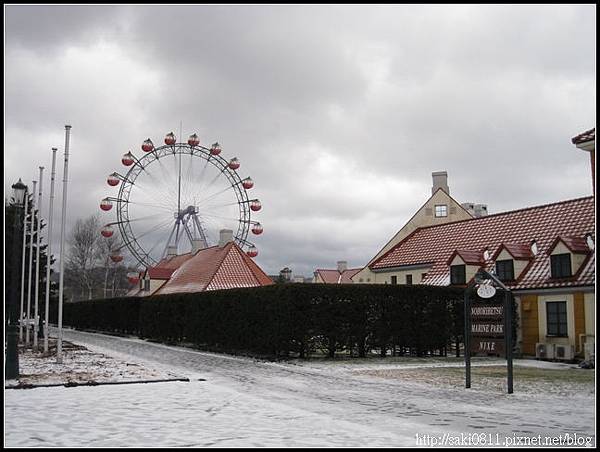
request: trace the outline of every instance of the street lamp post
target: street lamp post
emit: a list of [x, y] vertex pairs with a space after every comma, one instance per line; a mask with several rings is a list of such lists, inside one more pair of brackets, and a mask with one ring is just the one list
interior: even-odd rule
[[18, 283], [15, 272], [18, 267], [19, 241], [17, 238], [20, 234], [21, 215], [25, 193], [27, 188], [25, 184], [20, 180], [12, 186], [15, 211], [13, 222], [12, 249], [12, 268], [10, 286], [9, 313], [7, 331], [7, 344], [5, 366], [5, 375], [6, 379], [19, 379], [18, 347], [18, 326], [17, 326], [19, 315], [18, 297], [17, 292]]

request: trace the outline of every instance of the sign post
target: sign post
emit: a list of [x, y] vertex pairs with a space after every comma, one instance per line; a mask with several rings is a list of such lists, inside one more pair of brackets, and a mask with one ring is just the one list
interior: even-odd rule
[[[473, 282], [465, 289], [465, 333], [464, 337], [465, 351], [465, 388], [471, 388], [471, 354], [504, 354], [507, 361], [507, 390], [508, 394], [513, 394], [512, 331], [512, 293], [496, 276], [481, 269], [476, 275]], [[475, 284], [479, 284], [477, 291], [478, 297], [491, 301], [476, 301], [471, 304], [470, 295]], [[505, 292], [502, 303], [491, 299], [496, 296], [496, 288], [491, 283], [498, 285]], [[487, 280], [490, 284], [484, 284]]]
[[471, 347], [470, 342], [471, 319], [470, 310], [471, 312], [470, 303], [470, 296], [469, 298], [470, 286], [465, 291], [464, 301], [465, 317], [464, 321], [465, 325], [464, 344], [465, 368], [466, 368], [465, 381], [465, 388], [471, 388], [471, 378], [470, 347]]
[[505, 323], [504, 327], [505, 331], [505, 342], [507, 365], [507, 394], [513, 394], [513, 372], [512, 351], [513, 347], [512, 334], [512, 295], [510, 291], [506, 289], [504, 299]]

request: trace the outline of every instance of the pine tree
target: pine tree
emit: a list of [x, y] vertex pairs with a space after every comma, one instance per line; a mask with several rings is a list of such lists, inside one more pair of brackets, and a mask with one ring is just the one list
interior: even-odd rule
[[[22, 250], [23, 236], [23, 211], [19, 209], [5, 198], [5, 244], [12, 244], [16, 241], [18, 245], [18, 252], [16, 256], [12, 256], [12, 250], [6, 249], [7, 264], [5, 271], [6, 280], [17, 285], [17, 300], [20, 309], [23, 254]], [[24, 301], [23, 308], [25, 312], [28, 293], [29, 267], [29, 253], [32, 252], [32, 262], [31, 269], [32, 273], [31, 292], [31, 318], [34, 314], [36, 280], [37, 238], [38, 232], [33, 233], [33, 224], [37, 229], [37, 220], [39, 212], [35, 211], [33, 221], [31, 225], [28, 221], [26, 239], [24, 291], [23, 295]], [[45, 313], [46, 280], [48, 260], [47, 251], [47, 238], [43, 235], [46, 225], [43, 220], [40, 222], [41, 236], [39, 275], [38, 313], [42, 321]], [[50, 304], [56, 304], [58, 299], [58, 287], [52, 280], [53, 271], [51, 268]], [[32, 214], [32, 201], [35, 194], [29, 194], [27, 214], [29, 220]], [[21, 216], [18, 220], [19, 224], [19, 234], [13, 227], [15, 216], [19, 210], [21, 211]], [[5, 304], [9, 299], [10, 286], [5, 284]], [[50, 263], [56, 262], [53, 255]], [[44, 328], [39, 328], [41, 333]]]

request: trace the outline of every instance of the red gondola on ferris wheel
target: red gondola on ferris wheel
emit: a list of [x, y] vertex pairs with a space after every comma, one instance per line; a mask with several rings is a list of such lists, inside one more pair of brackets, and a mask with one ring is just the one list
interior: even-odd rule
[[185, 142], [178, 142], [175, 134], [171, 131], [164, 136], [164, 145], [157, 147], [149, 137], [141, 143], [142, 154], [137, 156], [131, 151], [124, 152], [120, 162], [126, 171], [122, 173], [116, 171], [107, 176], [107, 184], [111, 187], [118, 187], [118, 194], [101, 199], [100, 208], [109, 213], [115, 206], [116, 221], [106, 223], [100, 233], [107, 239], [114, 238], [115, 227], [120, 233], [120, 244], [113, 249], [110, 258], [113, 262], [122, 262], [126, 248], [141, 267], [153, 266], [168, 255], [182, 254], [218, 244], [219, 230], [226, 229], [234, 230], [234, 241], [251, 257], [258, 256], [258, 249], [249, 239], [250, 234], [261, 235], [264, 227], [251, 216], [262, 209], [261, 200], [249, 197], [249, 192], [254, 186], [254, 181], [249, 177], [242, 178], [239, 174], [240, 160], [236, 157], [228, 159], [222, 156], [223, 149], [218, 142], [205, 146], [201, 145], [197, 134], [191, 134]]

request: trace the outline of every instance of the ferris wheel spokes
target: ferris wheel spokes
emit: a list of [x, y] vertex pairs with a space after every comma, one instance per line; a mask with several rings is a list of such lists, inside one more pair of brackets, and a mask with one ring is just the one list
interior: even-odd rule
[[[165, 246], [163, 256], [170, 252], [179, 253], [182, 237], [186, 236], [193, 250], [209, 246], [209, 235], [213, 242], [221, 229], [237, 229], [234, 239], [238, 245], [247, 249], [246, 253], [252, 257], [257, 255], [256, 247], [246, 240], [249, 232], [259, 234], [263, 232], [260, 223], [250, 220], [250, 215], [260, 209], [260, 201], [248, 198], [247, 190], [254, 186], [251, 178], [241, 179], [237, 171], [241, 164], [236, 157], [227, 160], [221, 156], [222, 149], [218, 143], [205, 147], [200, 145], [197, 135], [191, 135], [186, 143], [178, 143], [175, 134], [171, 132], [164, 138], [165, 146], [155, 147], [149, 138], [141, 145], [145, 155], [139, 158], [129, 152], [122, 156], [121, 162], [130, 169], [125, 176], [115, 172], [109, 176], [109, 186], [120, 185], [118, 197], [104, 199], [100, 207], [104, 210], [111, 210], [113, 201], [117, 204], [117, 221], [110, 224], [117, 224], [125, 245], [138, 260], [140, 264], [147, 266], [158, 263], [157, 256], [152, 254], [157, 247]], [[165, 228], [170, 229], [161, 240], [157, 232]], [[102, 232], [105, 237], [110, 237], [114, 233], [110, 229]], [[194, 163], [196, 158], [204, 158], [204, 164]], [[168, 212], [169, 219], [162, 220]]]

